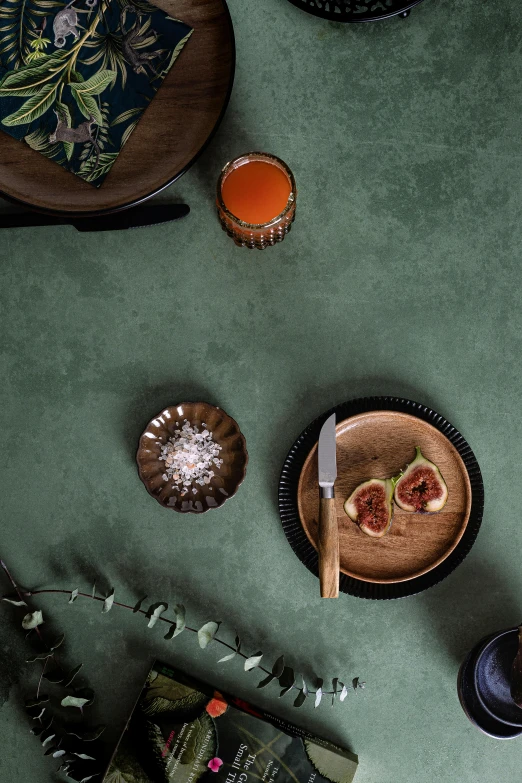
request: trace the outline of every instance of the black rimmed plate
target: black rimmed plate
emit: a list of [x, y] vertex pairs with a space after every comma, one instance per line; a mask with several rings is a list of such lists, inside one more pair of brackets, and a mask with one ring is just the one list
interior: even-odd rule
[[324, 19], [342, 22], [360, 22], [377, 21], [398, 15], [406, 17], [414, 6], [418, 5], [423, 0], [298, 0], [289, 0], [296, 6], [309, 13]]
[[303, 528], [299, 514], [297, 494], [301, 471], [308, 455], [317, 441], [322, 424], [334, 412], [338, 422], [362, 413], [380, 410], [399, 411], [419, 418], [429, 423], [443, 434], [457, 450], [466, 468], [471, 486], [471, 509], [468, 523], [459, 543], [447, 558], [439, 565], [423, 575], [407, 581], [395, 583], [376, 583], [364, 581], [344, 574], [340, 574], [340, 590], [353, 596], [374, 599], [392, 599], [416, 594], [442, 581], [464, 560], [474, 543], [482, 521], [484, 498], [483, 484], [479, 465], [469, 445], [460, 433], [443, 417], [428, 407], [413, 401], [396, 397], [369, 397], [350, 401], [337, 406], [314, 420], [301, 434], [292, 447], [284, 463], [279, 483], [279, 511], [284, 531], [293, 550], [304, 565], [318, 577], [318, 557]]

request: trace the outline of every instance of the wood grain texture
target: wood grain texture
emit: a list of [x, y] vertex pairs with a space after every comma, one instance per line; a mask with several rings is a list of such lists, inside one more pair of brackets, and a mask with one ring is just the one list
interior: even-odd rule
[[233, 78], [235, 59], [234, 37], [225, 0], [155, 0], [154, 4], [193, 27], [194, 32], [142, 117], [102, 186], [97, 189], [32, 149], [28, 145], [0, 132], [0, 191], [8, 198], [15, 199], [42, 211], [78, 214], [94, 214], [130, 206], [156, 193], [182, 173], [193, 161], [213, 132], [227, 103]]
[[339, 594], [339, 542], [338, 527], [335, 498], [320, 498], [319, 511], [318, 543], [320, 584], [321, 598], [337, 598]]
[[[465, 466], [456, 449], [445, 436], [431, 425], [413, 416], [393, 411], [374, 411], [352, 417], [336, 425], [338, 477], [335, 486], [336, 495], [335, 502], [339, 532], [340, 570], [347, 575], [370, 582], [389, 583], [408, 580], [426, 573], [444, 560], [454, 549], [464, 533], [471, 509], [471, 487]], [[344, 501], [363, 480], [392, 477], [413, 460], [417, 444], [425, 456], [439, 467], [448, 487], [448, 502], [439, 514], [411, 514], [403, 511], [394, 504], [394, 514], [391, 529], [382, 539], [373, 539], [366, 535], [346, 515], [343, 508]], [[317, 446], [314, 446], [302, 468], [298, 489], [298, 505], [301, 521], [307, 536], [314, 547], [318, 549], [319, 502], [317, 484]]]

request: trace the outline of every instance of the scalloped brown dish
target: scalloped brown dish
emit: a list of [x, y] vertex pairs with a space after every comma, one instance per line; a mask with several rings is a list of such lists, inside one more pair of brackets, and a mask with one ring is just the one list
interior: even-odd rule
[[[167, 407], [151, 420], [141, 436], [136, 457], [139, 475], [147, 490], [163, 507], [183, 513], [204, 513], [210, 509], [221, 507], [226, 500], [234, 495], [245, 477], [248, 456], [245, 439], [236, 421], [218, 407], [202, 402], [186, 402], [173, 406]], [[164, 480], [165, 464], [160, 458], [162, 448], [174, 434], [178, 427], [177, 422], [186, 420], [193, 426], [201, 427], [203, 422], [211, 433], [215, 442], [221, 446], [220, 459], [224, 461], [215, 471], [210, 483], [203, 486], [194, 485], [197, 491], [189, 497], [181, 497], [178, 489], [173, 482]]]

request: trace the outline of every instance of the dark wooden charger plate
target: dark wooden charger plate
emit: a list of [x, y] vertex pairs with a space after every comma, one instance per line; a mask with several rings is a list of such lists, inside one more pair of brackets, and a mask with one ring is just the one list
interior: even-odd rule
[[[379, 583], [393, 583], [421, 576], [441, 563], [455, 549], [465, 530], [471, 508], [471, 488], [465, 465], [457, 450], [443, 434], [429, 423], [409, 414], [393, 411], [371, 411], [348, 418], [336, 425], [337, 456], [336, 507], [339, 536], [341, 572], [358, 579]], [[344, 512], [343, 503], [358, 485], [369, 478], [386, 478], [395, 475], [415, 457], [415, 446], [419, 446], [423, 454], [439, 467], [448, 487], [448, 500], [443, 510], [436, 514], [409, 514], [395, 505], [392, 524], [388, 533], [381, 539], [371, 538], [360, 530]], [[311, 544], [317, 549], [319, 509], [317, 482], [317, 445], [314, 445], [305, 462], [298, 483], [298, 508], [302, 525]]]
[[115, 211], [136, 205], [162, 190], [183, 174], [203, 150], [217, 128], [228, 104], [233, 82], [235, 66], [235, 43], [230, 15], [225, 0], [151, 0], [155, 5], [192, 26], [194, 33], [139, 122], [102, 186], [97, 189], [12, 137], [0, 132], [0, 191], [3, 196], [43, 212], [81, 216], [91, 216]]
[[[455, 496], [462, 498], [457, 505], [460, 509], [455, 518], [453, 543], [458, 538], [455, 544], [447, 545], [453, 551], [440, 553], [440, 561], [416, 576], [391, 582], [363, 579], [342, 572], [340, 576], [340, 590], [353, 596], [376, 599], [389, 599], [413, 595], [438, 583], [452, 572], [464, 559], [473, 545], [481, 525], [484, 500], [483, 484], [479, 466], [471, 449], [463, 437], [447, 420], [431, 409], [413, 401], [395, 397], [369, 397], [346, 402], [326, 412], [309, 425], [295, 442], [284, 463], [279, 484], [279, 510], [284, 531], [295, 553], [311, 572], [318, 576], [318, 562], [317, 553], [304, 528], [299, 511], [299, 483], [305, 463], [317, 443], [319, 432], [326, 418], [335, 412], [338, 420], [343, 421], [370, 411], [394, 411], [407, 414], [421, 421], [417, 436], [424, 432], [424, 438], [433, 427], [450, 445], [445, 451]], [[431, 443], [442, 449], [445, 440], [436, 442], [433, 435]], [[430, 425], [430, 430], [422, 430], [423, 421]], [[466, 476], [459, 473], [461, 462], [464, 466]], [[466, 507], [470, 496], [469, 515]], [[412, 455], [408, 455], [406, 461], [410, 460]], [[468, 517], [466, 525], [463, 520]]]

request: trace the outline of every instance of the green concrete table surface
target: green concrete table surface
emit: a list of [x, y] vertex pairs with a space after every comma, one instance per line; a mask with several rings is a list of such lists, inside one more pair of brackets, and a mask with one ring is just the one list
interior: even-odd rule
[[[520, 257], [522, 64], [518, 5], [507, 0], [425, 0], [407, 19], [351, 27], [308, 16], [284, 0], [230, 0], [237, 39], [238, 68], [231, 104], [216, 138], [192, 170], [159, 198], [181, 197], [192, 206], [191, 216], [180, 223], [128, 233], [80, 234], [65, 226], [1, 232], [0, 301], [1, 556], [22, 583], [64, 587], [114, 586], [118, 599], [132, 603], [142, 595], [186, 603], [191, 621], [222, 620], [224, 637], [239, 629], [248, 651], [263, 650], [271, 663], [282, 651], [297, 671], [365, 680], [368, 687], [342, 704], [297, 710], [273, 688], [256, 691], [257, 675], [244, 673], [238, 662], [218, 666], [218, 646], [201, 651], [188, 633], [170, 643], [125, 609], [102, 615], [97, 604], [49, 596], [39, 602], [49, 622], [67, 634], [67, 662], [84, 662], [85, 681], [98, 691], [92, 721], [108, 723], [107, 748], [116, 742], [152, 657], [158, 656], [352, 748], [361, 757], [356, 783], [502, 783], [520, 778], [521, 740], [502, 742], [483, 736], [463, 715], [456, 693], [457, 668], [468, 650], [486, 633], [521, 622], [522, 607], [520, 466], [522, 462]], [[283, 535], [276, 506], [278, 472], [289, 446], [310, 420], [338, 402], [366, 394], [399, 394], [427, 403], [448, 418], [468, 439], [482, 467], [486, 494], [485, 522], [470, 556], [445, 582], [421, 595], [395, 602], [370, 602], [343, 595], [336, 601], [321, 601], [317, 581], [298, 561]], [[164, 405], [199, 397], [220, 405], [240, 422], [251, 455], [247, 478], [236, 498], [200, 519], [171, 513], [152, 500], [137, 478], [133, 455], [142, 426]], [[259, 252], [236, 248], [220, 229], [212, 200], [218, 171], [227, 159], [254, 148], [276, 153], [291, 165], [299, 187], [297, 221], [282, 245]], [[27, 647], [10, 606], [0, 605], [0, 778], [7, 783], [41, 783], [59, 780], [23, 715]]]

